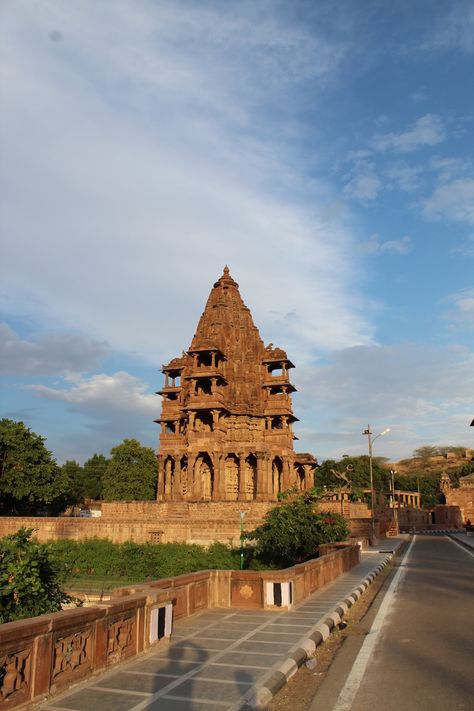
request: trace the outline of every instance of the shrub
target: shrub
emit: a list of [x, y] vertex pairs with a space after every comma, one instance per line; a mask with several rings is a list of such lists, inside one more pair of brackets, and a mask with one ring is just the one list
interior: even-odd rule
[[256, 553], [265, 560], [284, 565], [291, 565], [316, 555], [318, 544], [343, 540], [349, 535], [346, 521], [340, 514], [319, 512], [310, 500], [301, 497], [296, 500], [272, 509], [266, 514], [264, 523], [246, 536], [256, 542]]
[[63, 592], [60, 586], [64, 577], [65, 569], [53, 556], [48, 546], [41, 545], [32, 538], [32, 529], [21, 528], [17, 533], [0, 539], [0, 623], [22, 619], [60, 610], [64, 603], [70, 602], [72, 598]]

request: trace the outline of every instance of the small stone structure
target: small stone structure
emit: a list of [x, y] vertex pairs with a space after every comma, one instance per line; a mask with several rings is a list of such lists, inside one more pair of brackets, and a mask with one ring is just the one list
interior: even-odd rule
[[464, 477], [461, 477], [459, 481], [459, 487], [454, 489], [449, 486], [444, 492], [446, 499], [446, 504], [452, 507], [458, 507], [460, 512], [463, 523], [469, 520], [474, 523], [474, 472]]
[[294, 453], [292, 424], [297, 419], [292, 412], [291, 393], [296, 391], [289, 378], [289, 370], [294, 367], [282, 349], [264, 345], [247, 306], [242, 301], [237, 284], [226, 266], [223, 274], [213, 286], [189, 350], [162, 367], [165, 378], [164, 388], [159, 392], [163, 399], [162, 415], [157, 421], [162, 426], [158, 456], [158, 501], [205, 501], [228, 502], [276, 501], [278, 493], [291, 487], [303, 490], [313, 487], [316, 459], [309, 453]]

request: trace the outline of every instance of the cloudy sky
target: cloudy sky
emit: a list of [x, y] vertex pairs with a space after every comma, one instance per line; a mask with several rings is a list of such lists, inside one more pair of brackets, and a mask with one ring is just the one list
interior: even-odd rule
[[319, 459], [366, 452], [367, 443], [361, 432], [370, 422], [375, 434], [390, 426], [391, 432], [374, 446], [374, 452], [397, 460], [424, 444], [474, 444], [469, 423], [474, 415], [474, 6], [471, 1], [427, 0], [308, 1], [64, 0], [3, 0], [0, 6], [1, 256], [1, 304], [0, 347], [2, 416], [21, 420], [42, 435], [58, 460], [83, 460], [132, 436], [156, 448], [161, 365], [188, 347], [213, 282], [227, 262], [265, 342], [284, 347], [295, 364], [298, 450], [313, 452]]

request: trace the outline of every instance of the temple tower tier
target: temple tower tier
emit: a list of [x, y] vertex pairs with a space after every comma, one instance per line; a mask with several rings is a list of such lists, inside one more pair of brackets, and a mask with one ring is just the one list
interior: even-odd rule
[[316, 459], [308, 453], [298, 454], [294, 452], [293, 422], [297, 420], [293, 413], [291, 395], [295, 390], [288, 373], [294, 366], [282, 349], [264, 345], [250, 312], [240, 296], [238, 285], [231, 276], [227, 265], [222, 275], [213, 286], [190, 347], [183, 355], [162, 366], [165, 382], [159, 393], [162, 397], [162, 414], [156, 421], [161, 427], [158, 455], [158, 501], [230, 501], [243, 502], [276, 500], [279, 493], [292, 487], [303, 490], [313, 487]]

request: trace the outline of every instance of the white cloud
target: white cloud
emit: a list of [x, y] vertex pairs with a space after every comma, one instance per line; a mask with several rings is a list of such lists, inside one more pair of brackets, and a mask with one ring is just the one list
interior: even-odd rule
[[407, 192], [415, 192], [420, 188], [423, 169], [419, 166], [411, 166], [403, 161], [398, 161], [395, 163], [390, 165], [385, 169], [384, 173], [388, 178], [394, 182], [394, 186]]
[[[349, 257], [353, 238], [343, 207], [334, 210], [340, 196], [327, 185], [297, 178], [291, 151], [274, 117], [285, 111], [285, 126], [292, 123], [291, 107], [304, 82], [311, 82], [312, 91], [335, 75], [346, 47], [277, 17], [246, 4], [245, 12], [162, 3], [88, 3], [69, 6], [54, 1], [46, 5], [15, 4], [5, 15], [3, 47], [3, 106], [4, 164], [10, 166], [1, 191], [4, 234], [2, 283], [13, 311], [31, 310], [25, 294], [33, 294], [43, 311], [123, 350], [133, 349], [153, 360], [168, 358], [188, 344], [211, 286], [227, 261], [263, 334], [301, 351], [372, 342], [372, 329], [362, 314], [364, 305], [357, 292], [359, 266]], [[285, 314], [297, 308], [298, 318], [287, 324]], [[50, 41], [51, 30], [61, 33], [61, 41]]]
[[415, 121], [414, 126], [406, 131], [381, 134], [377, 134], [373, 139], [371, 143], [372, 147], [378, 151], [395, 150], [393, 151], [408, 152], [413, 151], [424, 146], [432, 146], [441, 143], [446, 137], [444, 125], [440, 116], [433, 114], [426, 114]]
[[350, 178], [344, 187], [343, 192], [350, 197], [358, 199], [362, 201], [373, 200], [376, 198], [382, 188], [382, 184], [376, 172], [374, 164], [365, 160], [357, 160], [355, 165], [350, 174]]
[[437, 180], [440, 182], [449, 182], [455, 179], [463, 177], [467, 173], [472, 171], [472, 164], [467, 159], [447, 157], [435, 156], [430, 160], [430, 168], [437, 173]]
[[446, 316], [450, 321], [464, 329], [470, 329], [474, 328], [474, 288], [467, 288], [449, 296], [444, 300], [453, 307], [446, 315]]
[[[437, 438], [439, 444], [446, 442], [462, 444], [468, 442], [469, 432], [467, 426], [469, 412], [472, 420], [472, 394], [474, 390], [474, 352], [461, 346], [435, 347], [410, 344], [388, 346], [356, 347], [334, 353], [328, 364], [296, 369], [295, 378], [299, 391], [298, 398], [302, 432], [297, 428], [298, 436], [313, 442], [316, 455], [341, 457], [343, 453], [363, 453], [368, 446], [360, 434], [369, 421], [376, 432], [388, 426], [392, 429], [390, 435], [378, 441], [377, 454], [399, 457], [403, 451], [407, 457], [415, 447]], [[315, 422], [314, 431], [307, 426], [310, 421]], [[325, 438], [324, 433], [332, 433], [332, 438]]]
[[460, 50], [469, 54], [474, 53], [474, 7], [471, 0], [459, 0], [457, 3], [450, 4], [449, 11], [440, 18], [439, 18], [431, 35], [422, 45], [422, 49], [435, 50]]
[[402, 256], [411, 252], [413, 248], [413, 239], [408, 234], [397, 240], [388, 240], [381, 242], [378, 235], [373, 234], [367, 242], [362, 244], [361, 247], [362, 251], [369, 254], [381, 254], [385, 253]]
[[156, 417], [160, 410], [160, 400], [154, 395], [149, 393], [148, 386], [138, 378], [120, 370], [112, 375], [102, 374], [95, 375], [89, 378], [82, 377], [71, 382], [66, 382], [64, 387], [49, 387], [39, 384], [24, 387], [49, 400], [65, 403], [72, 412], [84, 414], [97, 420], [106, 420], [113, 421], [136, 418], [151, 418]]
[[474, 225], [474, 179], [459, 179], [438, 185], [434, 190], [431, 196], [422, 202], [423, 213], [427, 218], [436, 219], [444, 218], [467, 222]]
[[94, 370], [109, 350], [108, 343], [95, 341], [82, 335], [69, 333], [42, 333], [29, 339], [21, 339], [6, 323], [0, 323], [0, 373], [7, 375], [62, 375], [70, 373], [79, 373]]

